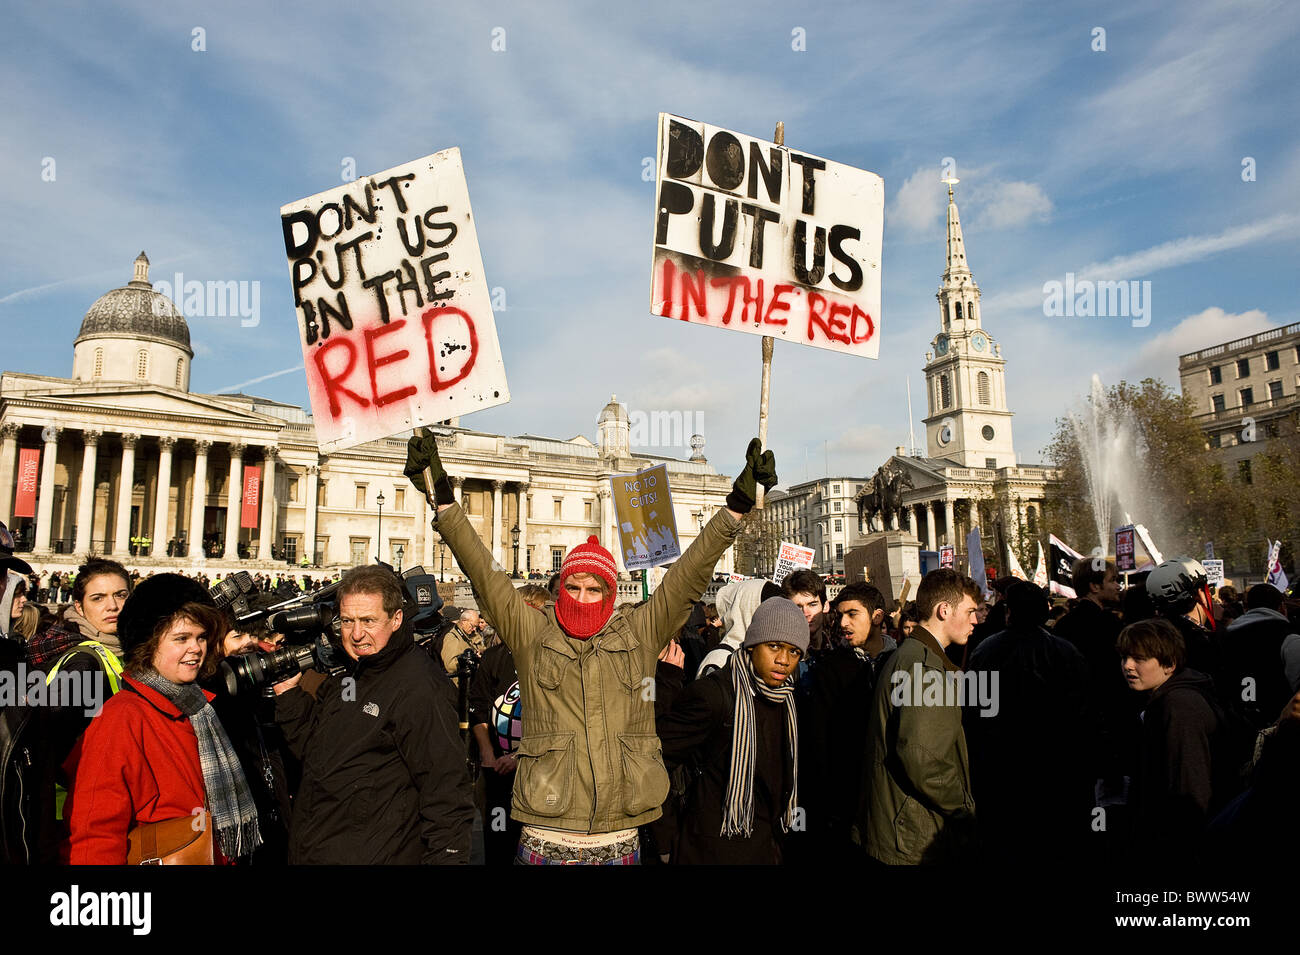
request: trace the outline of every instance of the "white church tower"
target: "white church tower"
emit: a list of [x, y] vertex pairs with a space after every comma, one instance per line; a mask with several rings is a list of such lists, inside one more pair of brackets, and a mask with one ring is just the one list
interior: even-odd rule
[[928, 415], [925, 419], [928, 457], [954, 460], [964, 467], [997, 469], [1016, 465], [1011, 422], [1012, 412], [1007, 409], [1004, 374], [1005, 359], [1001, 357], [999, 346], [981, 326], [980, 290], [974, 279], [966, 259], [963, 236], [952, 189], [955, 178], [942, 180], [948, 184], [949, 202], [947, 210], [947, 262], [937, 294], [941, 312], [941, 330], [932, 341], [932, 350], [927, 352], [925, 370], [927, 389]]

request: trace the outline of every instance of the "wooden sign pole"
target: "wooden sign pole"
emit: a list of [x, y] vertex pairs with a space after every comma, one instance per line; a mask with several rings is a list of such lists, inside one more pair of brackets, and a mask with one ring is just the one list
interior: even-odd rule
[[[772, 358], [774, 349], [774, 340], [772, 336], [765, 335], [762, 339], [762, 369], [758, 436], [763, 449], [767, 449], [767, 435]], [[779, 146], [784, 146], [784, 122], [777, 122], [774, 135], [774, 143]], [[760, 509], [764, 507], [765, 490], [761, 484], [757, 487], [755, 508]]]

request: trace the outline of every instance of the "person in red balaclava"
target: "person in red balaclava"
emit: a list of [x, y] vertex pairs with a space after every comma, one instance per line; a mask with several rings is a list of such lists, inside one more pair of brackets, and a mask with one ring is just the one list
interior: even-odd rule
[[517, 761], [511, 817], [524, 824], [516, 859], [523, 864], [638, 864], [637, 828], [658, 819], [670, 786], [655, 725], [654, 680], [657, 657], [685, 622], [710, 581], [716, 564], [739, 533], [741, 517], [755, 505], [758, 483], [769, 489], [777, 482], [773, 455], [754, 438], [725, 507], [717, 512], [643, 605], [615, 608], [617, 563], [595, 536], [571, 550], [562, 563], [556, 602], [539, 613], [519, 596], [504, 569], [492, 557], [456, 502], [432, 434], [418, 434], [409, 441], [405, 474], [436, 509], [434, 525], [473, 584], [480, 603], [514, 656], [519, 683], [523, 735], [514, 754]]

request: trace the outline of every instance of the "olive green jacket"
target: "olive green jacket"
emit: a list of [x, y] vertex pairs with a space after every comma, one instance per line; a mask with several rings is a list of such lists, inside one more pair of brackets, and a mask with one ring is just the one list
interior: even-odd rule
[[919, 626], [899, 646], [878, 676], [868, 720], [868, 739], [864, 770], [864, 795], [853, 837], [872, 857], [883, 863], [906, 865], [958, 862], [968, 855], [973, 845], [974, 811], [967, 750], [956, 686], [949, 679], [960, 674], [928, 631]]
[[523, 736], [515, 753], [517, 761], [511, 816], [522, 823], [586, 833], [603, 833], [636, 827], [658, 819], [670, 785], [655, 727], [654, 678], [658, 655], [686, 622], [694, 603], [706, 589], [716, 564], [739, 532], [740, 522], [722, 508], [668, 572], [648, 602], [634, 609], [617, 608], [603, 630], [586, 641], [566, 636], [557, 623], [552, 605], [542, 612], [527, 605], [471, 527], [458, 504], [437, 514], [436, 526], [476, 589], [480, 604], [512, 652], [519, 680]]

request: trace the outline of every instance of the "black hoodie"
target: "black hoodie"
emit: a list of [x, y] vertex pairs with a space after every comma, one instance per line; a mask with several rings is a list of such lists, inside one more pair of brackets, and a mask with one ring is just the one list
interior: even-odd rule
[[454, 689], [434, 661], [414, 643], [406, 623], [379, 653], [356, 662], [350, 674], [328, 678], [313, 697], [297, 687], [276, 698], [276, 718], [293, 753], [302, 760], [303, 774], [290, 829], [289, 864], [469, 864], [473, 806], [464, 745], [458, 733]]
[[1226, 717], [1216, 699], [1212, 679], [1199, 671], [1183, 668], [1176, 671], [1152, 693], [1142, 716], [1142, 748], [1137, 821], [1141, 840], [1156, 839], [1166, 860], [1191, 856], [1211, 814], [1226, 794], [1214, 792], [1214, 754], [1219, 750]]

